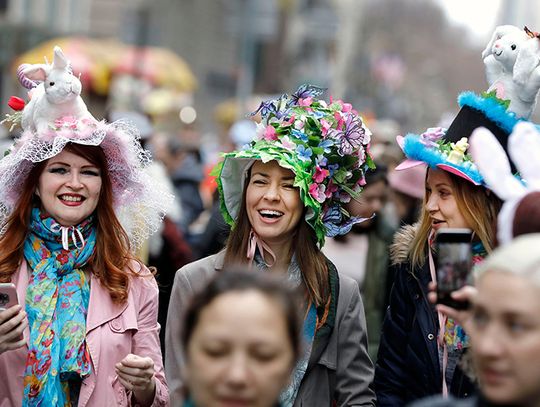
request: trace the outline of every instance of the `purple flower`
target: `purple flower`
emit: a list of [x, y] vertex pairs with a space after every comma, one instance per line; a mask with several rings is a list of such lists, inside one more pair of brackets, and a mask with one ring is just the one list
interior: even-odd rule
[[347, 114], [342, 130], [330, 129], [328, 133], [330, 137], [338, 141], [340, 145], [339, 146], [338, 153], [342, 156], [349, 155], [357, 148], [363, 144], [365, 133], [361, 118], [353, 114]]
[[325, 191], [326, 188], [324, 184], [320, 184], [314, 183], [309, 186], [309, 193], [314, 199], [320, 203], [322, 203], [326, 200], [326, 196]]
[[420, 135], [420, 141], [425, 145], [429, 147], [433, 147], [437, 144], [436, 142], [442, 138], [445, 134], [447, 130], [441, 127], [436, 127], [434, 128], [428, 128], [425, 132]]

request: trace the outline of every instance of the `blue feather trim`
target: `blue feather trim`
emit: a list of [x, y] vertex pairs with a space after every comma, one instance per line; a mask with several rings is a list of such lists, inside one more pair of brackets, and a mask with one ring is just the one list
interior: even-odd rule
[[420, 139], [420, 136], [413, 134], [408, 134], [404, 139], [404, 145], [403, 150], [406, 156], [410, 159], [425, 162], [430, 168], [437, 168], [437, 164], [444, 164], [457, 169], [462, 172], [474, 181], [478, 183], [483, 183], [483, 178], [482, 176], [474, 164], [470, 162], [466, 162], [462, 165], [457, 165], [448, 161], [446, 157], [434, 148], [427, 147]]
[[462, 93], [458, 97], [458, 103], [460, 107], [468, 106], [483, 113], [489, 119], [508, 133], [511, 133], [516, 123], [525, 119], [518, 118], [513, 112], [506, 109], [503, 105], [499, 103], [493, 98], [489, 98], [481, 97], [473, 92], [467, 91]]

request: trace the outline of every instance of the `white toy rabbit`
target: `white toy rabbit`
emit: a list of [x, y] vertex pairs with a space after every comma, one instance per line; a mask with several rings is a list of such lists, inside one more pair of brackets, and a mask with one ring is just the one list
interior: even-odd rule
[[470, 153], [483, 177], [486, 184], [504, 203], [498, 216], [498, 229], [497, 236], [500, 244], [507, 243], [514, 238], [513, 223], [516, 210], [524, 198], [534, 192], [540, 191], [540, 132], [532, 123], [523, 121], [516, 124], [512, 133], [508, 139], [508, 152], [520, 174], [522, 182], [512, 174], [511, 167], [506, 153], [493, 134], [488, 130], [482, 127], [475, 130], [472, 134], [470, 140]]
[[73, 75], [69, 64], [60, 47], [55, 46], [52, 66], [48, 64], [20, 65], [19, 70], [19, 79], [24, 87], [31, 87], [34, 81], [40, 82], [31, 92], [31, 99], [23, 111], [21, 125], [24, 130], [31, 130], [40, 133], [46, 131], [51, 123], [64, 116], [70, 116], [79, 119], [87, 117], [93, 119], [80, 95], [82, 90], [81, 81]]
[[490, 41], [482, 53], [482, 57], [486, 68], [487, 80], [490, 86], [488, 92], [495, 90], [498, 98], [510, 100], [509, 110], [514, 112], [518, 117], [529, 118], [534, 109], [538, 92], [540, 88], [540, 39], [527, 29], [523, 30], [511, 25], [504, 25], [496, 28]]

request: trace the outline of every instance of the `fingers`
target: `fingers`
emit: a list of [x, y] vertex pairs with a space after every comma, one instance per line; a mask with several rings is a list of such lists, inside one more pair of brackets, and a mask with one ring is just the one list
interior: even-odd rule
[[21, 306], [19, 304], [4, 311], [0, 312], [0, 337], [1, 337], [10, 333], [15, 329], [22, 323], [26, 324], [26, 312], [21, 310]]
[[3, 310], [0, 311], [0, 325], [12, 318], [16, 315], [22, 310], [22, 306], [18, 304], [7, 309]]
[[438, 311], [445, 315], [449, 318], [451, 318], [459, 322], [462, 316], [462, 311], [459, 311], [451, 307], [445, 305], [439, 304], [437, 304], [436, 307], [437, 311]]
[[154, 366], [154, 363], [152, 359], [148, 357], [142, 357], [132, 354], [128, 354], [120, 363], [122, 366], [127, 367], [143, 369], [146, 369]]
[[433, 304], [436, 304], [437, 300], [437, 292], [436, 294], [437, 284], [433, 281], [428, 284], [428, 291], [429, 289], [428, 296], [428, 301]]
[[119, 380], [126, 389], [135, 391], [140, 390], [145, 390], [153, 387], [154, 383], [154, 363], [152, 359], [148, 357], [140, 357], [136, 355], [129, 354], [120, 362], [116, 364], [115, 369]]
[[469, 286], [467, 286], [462, 287], [462, 288], [451, 293], [451, 297], [456, 300], [459, 301], [468, 302], [472, 303], [476, 297], [477, 293], [477, 289], [475, 287], [467, 285]]

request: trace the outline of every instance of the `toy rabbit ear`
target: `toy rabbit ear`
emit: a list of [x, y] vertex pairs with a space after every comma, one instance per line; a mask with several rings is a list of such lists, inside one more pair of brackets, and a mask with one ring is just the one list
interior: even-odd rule
[[520, 46], [514, 67], [513, 74], [513, 80], [520, 85], [524, 85], [530, 77], [533, 71], [540, 63], [539, 48], [539, 40], [536, 38], [532, 38], [527, 40]]
[[509, 153], [513, 160], [521, 176], [525, 181], [529, 189], [540, 189], [540, 133], [536, 127], [532, 123], [526, 122], [520, 122], [515, 126], [513, 131], [509, 138], [508, 145]]
[[47, 65], [41, 64], [36, 64], [32, 65], [29, 65], [22, 70], [22, 74], [27, 78], [31, 80], [34, 80], [42, 82], [45, 81], [49, 68]]
[[520, 197], [526, 193], [526, 190], [519, 180], [513, 176], [508, 158], [504, 150], [495, 137], [490, 131], [485, 128], [481, 127], [473, 131], [470, 140], [470, 152], [474, 161], [483, 177], [486, 184], [497, 196], [503, 200], [508, 200]]
[[64, 69], [68, 66], [69, 62], [66, 58], [61, 49], [59, 46], [55, 46], [54, 49], [53, 63], [52, 64], [53, 68], [58, 69]]

